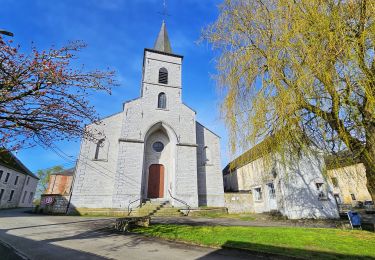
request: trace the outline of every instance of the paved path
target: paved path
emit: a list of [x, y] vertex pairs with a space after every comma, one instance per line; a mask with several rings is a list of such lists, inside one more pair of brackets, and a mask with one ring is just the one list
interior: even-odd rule
[[[0, 210], [0, 243], [4, 244], [0, 248], [0, 259], [5, 259], [6, 251], [4, 243], [16, 249], [16, 251], [30, 259], [40, 260], [47, 259], [59, 260], [60, 259], [95, 259], [151, 259], [156, 260], [160, 259], [164, 260], [175, 259], [199, 259], [204, 260], [219, 259], [266, 259], [261, 256], [255, 256], [243, 251], [220, 249], [214, 249], [187, 245], [179, 243], [169, 242], [133, 234], [126, 235], [109, 232], [107, 228], [114, 220], [110, 218], [94, 218], [70, 216], [46, 216], [29, 214], [19, 210]], [[14, 259], [9, 256], [8, 259]]]

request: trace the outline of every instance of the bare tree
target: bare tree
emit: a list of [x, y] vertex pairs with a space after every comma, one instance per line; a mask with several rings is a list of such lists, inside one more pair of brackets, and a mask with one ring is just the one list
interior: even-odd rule
[[74, 138], [83, 134], [88, 137], [93, 135], [84, 129], [84, 125], [98, 120], [95, 110], [88, 102], [89, 95], [95, 91], [102, 91], [110, 93], [111, 87], [115, 85], [113, 78], [114, 71], [84, 71], [83, 66], [79, 69], [74, 69], [72, 62], [75, 57], [75, 53], [80, 51], [85, 45], [80, 42], [74, 42], [59, 49], [53, 48], [39, 52], [34, 46], [29, 54], [20, 53], [20, 46], [13, 46], [12, 41], [6, 42], [0, 37], [0, 146], [5, 147], [10, 150], [24, 147], [37, 142], [48, 145], [55, 141]]

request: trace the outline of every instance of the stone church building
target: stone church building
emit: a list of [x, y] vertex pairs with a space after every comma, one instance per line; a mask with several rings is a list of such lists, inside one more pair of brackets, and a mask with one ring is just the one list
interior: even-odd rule
[[196, 121], [196, 112], [182, 102], [182, 84], [181, 80], [183, 56], [173, 53], [164, 21], [153, 49], [144, 49], [141, 89], [139, 98], [125, 102], [121, 112], [103, 119], [100, 124], [94, 124], [87, 126], [100, 132], [103, 137], [98, 143], [83, 139], [76, 169], [73, 190], [70, 205], [76, 208], [127, 208], [130, 203], [137, 200], [150, 199], [166, 200], [176, 207], [182, 207], [185, 203], [192, 207], [205, 206], [224, 207], [223, 181], [220, 165], [220, 137]]

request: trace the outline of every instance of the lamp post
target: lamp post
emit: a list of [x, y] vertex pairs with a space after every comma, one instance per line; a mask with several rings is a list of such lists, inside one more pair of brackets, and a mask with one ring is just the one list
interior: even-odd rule
[[0, 29], [0, 34], [6, 35], [12, 37], [15, 35], [11, 32], [7, 31], [3, 29]]

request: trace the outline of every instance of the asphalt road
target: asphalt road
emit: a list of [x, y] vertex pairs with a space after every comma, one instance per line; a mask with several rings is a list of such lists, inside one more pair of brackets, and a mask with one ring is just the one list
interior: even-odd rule
[[151, 259], [155, 260], [184, 259], [220, 260], [223, 259], [265, 259], [264, 257], [254, 255], [248, 252], [225, 249], [215, 249], [188, 245], [180, 243], [170, 242], [146, 237], [134, 234], [117, 234], [109, 231], [108, 226], [113, 222], [113, 218], [94, 218], [71, 216], [48, 216], [29, 214], [22, 211], [26, 210], [16, 209], [18, 210], [0, 210], [0, 259], [33, 259], [37, 260], [50, 259], [56, 260], [61, 259]]

